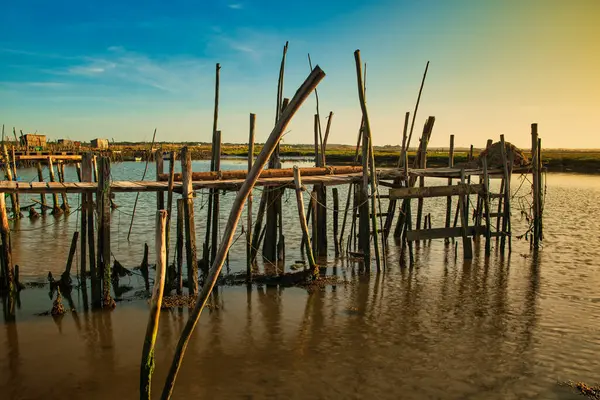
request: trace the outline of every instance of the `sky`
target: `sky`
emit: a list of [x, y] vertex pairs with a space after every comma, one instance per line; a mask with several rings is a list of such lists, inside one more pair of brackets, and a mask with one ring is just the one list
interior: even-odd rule
[[[537, 123], [544, 148], [600, 148], [600, 0], [414, 0], [332, 1], [216, 0], [208, 2], [187, 0], [77, 1], [20, 0], [0, 5], [0, 122], [7, 131], [41, 132], [54, 139], [88, 140], [99, 136], [120, 141], [150, 141], [155, 127], [158, 141], [211, 141], [216, 63], [221, 63], [219, 122], [223, 143], [245, 143], [248, 139], [249, 112], [257, 115], [256, 142], [264, 142], [273, 128], [279, 69], [284, 42], [289, 41], [283, 94], [290, 99], [310, 72], [307, 55], [328, 74], [318, 87], [321, 117], [333, 112], [329, 143], [355, 144], [361, 117], [353, 52], [358, 48], [367, 67], [367, 98], [374, 145], [400, 145], [405, 111], [413, 111], [426, 62], [430, 65], [414, 127], [417, 138], [428, 116], [437, 117], [430, 143], [432, 147], [448, 146], [450, 134], [455, 134], [455, 145], [483, 147], [488, 137], [498, 141], [500, 134], [519, 147], [530, 147], [530, 124]], [[312, 95], [295, 116], [282, 142], [290, 144], [312, 142], [315, 99]]]

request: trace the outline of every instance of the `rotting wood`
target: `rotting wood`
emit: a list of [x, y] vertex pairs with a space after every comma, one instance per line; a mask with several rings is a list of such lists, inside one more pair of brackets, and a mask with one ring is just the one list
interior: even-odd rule
[[151, 400], [151, 384], [155, 363], [154, 351], [159, 325], [160, 313], [164, 291], [167, 259], [166, 256], [166, 226], [167, 210], [158, 210], [156, 218], [156, 233], [155, 238], [156, 260], [156, 273], [150, 307], [150, 311], [142, 353], [140, 369], [140, 399]]
[[186, 258], [186, 262], [188, 273], [188, 293], [195, 296], [198, 292], [198, 269], [196, 251], [196, 240], [194, 216], [193, 192], [191, 184], [191, 171], [192, 167], [191, 154], [187, 146], [182, 149], [181, 158], [182, 169], [184, 176], [183, 188], [184, 210], [185, 236]]
[[217, 255], [202, 290], [199, 294], [195, 306], [188, 319], [178, 342], [173, 360], [165, 384], [162, 395], [162, 400], [169, 400], [172, 394], [176, 377], [190, 338], [221, 271], [227, 253], [232, 242], [234, 233], [240, 218], [244, 204], [250, 191], [258, 179], [259, 173], [267, 163], [270, 156], [279, 142], [290, 120], [310, 93], [325, 76], [324, 72], [317, 66], [298, 90], [291, 101], [282, 114], [257, 158], [242, 187], [238, 192], [232, 206], [230, 214]]
[[[294, 166], [294, 177], [296, 196], [299, 217], [300, 225], [303, 235], [303, 240], [304, 242], [306, 255], [308, 260], [309, 266], [313, 272], [313, 276], [318, 276], [319, 270], [315, 260], [310, 237], [306, 217], [304, 211], [304, 206], [302, 193], [304, 190], [301, 180], [301, 176], [298, 168]], [[311, 203], [315, 200], [311, 198]]]

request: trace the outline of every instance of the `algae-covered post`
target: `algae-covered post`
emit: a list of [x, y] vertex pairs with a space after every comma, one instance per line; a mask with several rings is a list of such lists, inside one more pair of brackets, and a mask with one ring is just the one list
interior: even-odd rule
[[140, 370], [140, 399], [151, 400], [151, 382], [155, 364], [154, 355], [154, 351], [159, 325], [160, 313], [164, 291], [167, 259], [166, 256], [166, 226], [167, 210], [158, 210], [156, 218], [156, 233], [155, 238], [156, 260], [156, 273], [150, 307], [150, 311], [148, 323], [142, 351], [142, 356]]
[[192, 169], [191, 154], [187, 146], [182, 149], [181, 155], [182, 173], [183, 182], [182, 189], [182, 196], [184, 200], [185, 245], [186, 249], [186, 261], [188, 272], [188, 290], [191, 295], [196, 295], [198, 292], [198, 270], [196, 252], [196, 239], [194, 217], [193, 190], [192, 187]]
[[264, 145], [246, 179], [238, 192], [232, 205], [230, 214], [223, 235], [216, 258], [210, 269], [209, 274], [197, 299], [196, 304], [184, 328], [177, 345], [175, 353], [165, 384], [162, 395], [163, 400], [169, 399], [172, 394], [176, 377], [178, 373], [188, 343], [190, 338], [221, 271], [230, 246], [246, 200], [249, 193], [258, 179], [261, 171], [265, 166], [271, 154], [280, 140], [286, 128], [293, 116], [311, 92], [325, 76], [324, 72], [317, 66], [298, 90], [280, 117]]

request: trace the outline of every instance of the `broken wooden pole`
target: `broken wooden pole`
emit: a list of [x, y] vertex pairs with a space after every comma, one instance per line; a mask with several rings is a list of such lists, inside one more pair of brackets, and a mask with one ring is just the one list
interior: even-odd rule
[[250, 191], [258, 179], [259, 173], [265, 166], [271, 154], [280, 140], [290, 120], [310, 93], [323, 78], [325, 74], [317, 65], [307, 79], [295, 94], [288, 107], [285, 109], [257, 158], [253, 167], [237, 194], [232, 206], [230, 214], [217, 255], [204, 285], [197, 298], [196, 304], [188, 319], [178, 342], [170, 369], [168, 373], [162, 395], [162, 399], [169, 399], [172, 394], [176, 377], [178, 373], [188, 343], [190, 338], [221, 271], [227, 253], [232, 242], [235, 231], [241, 215], [244, 204]]
[[184, 209], [185, 199], [177, 199], [177, 209], [176, 232], [176, 260], [177, 280], [176, 291], [180, 296], [183, 292], [183, 276], [182, 272], [183, 266], [183, 254], [184, 232]]
[[[252, 276], [252, 218], [253, 197], [252, 190], [250, 190], [247, 201], [247, 216], [246, 239], [246, 255], [247, 259], [246, 272], [246, 279], [251, 282]], [[254, 156], [254, 142], [256, 119], [256, 115], [252, 113], [250, 114], [249, 129], [248, 152], [247, 160], [249, 172], [252, 168]]]
[[[154, 155], [156, 168], [156, 180], [158, 181], [159, 177], [164, 171], [164, 163], [162, 150], [157, 150]], [[165, 210], [164, 197], [164, 191], [157, 191], [157, 210]]]
[[[58, 193], [54, 192], [52, 195], [53, 201], [53, 209], [52, 214], [57, 215], [58, 215], [62, 214], [63, 210], [59, 207]], [[52, 157], [48, 157], [47, 160], [48, 160], [48, 164], [49, 172], [50, 182], [55, 182], [55, 177], [53, 164], [52, 159]]]
[[70, 276], [71, 276], [71, 272], [73, 260], [74, 259], [77, 247], [77, 243], [79, 238], [79, 231], [74, 231], [73, 235], [70, 248], [66, 265], [65, 270], [61, 277], [62, 282], [65, 284], [71, 285], [72, 280]]
[[340, 246], [338, 240], [338, 226], [339, 204], [338, 189], [333, 187], [332, 191], [333, 201], [333, 225], [334, 247], [335, 255], [337, 258], [340, 254]]
[[[40, 195], [41, 205], [41, 214], [45, 214], [46, 210], [48, 207], [46, 203], [46, 198], [45, 193], [41, 193]], [[40, 182], [44, 182], [44, 181], [41, 162], [37, 161], [37, 167], [38, 181]]]
[[[318, 276], [319, 272], [318, 267], [315, 261], [314, 254], [312, 248], [307, 222], [304, 211], [304, 206], [302, 193], [304, 189], [302, 185], [300, 172], [297, 166], [294, 166], [294, 180], [296, 193], [296, 197], [299, 217], [301, 230], [302, 230], [306, 254], [309, 264], [309, 266], [314, 276]], [[311, 203], [313, 200], [311, 196]]]
[[154, 350], [159, 326], [159, 322], [165, 283], [166, 269], [167, 260], [166, 255], [166, 226], [167, 210], [158, 210], [156, 218], [156, 233], [155, 237], [156, 265], [156, 275], [154, 281], [154, 286], [150, 306], [150, 312], [142, 352], [142, 356], [140, 370], [140, 399], [151, 400], [151, 383], [155, 365], [154, 354]]
[[3, 283], [3, 287], [11, 297], [16, 288], [15, 283], [14, 267], [12, 261], [12, 250], [10, 236], [10, 230], [9, 226], [5, 200], [5, 194], [0, 192], [0, 238], [2, 242], [1, 252], [3, 271], [2, 270]]
[[186, 251], [186, 262], [188, 273], [188, 293], [195, 296], [198, 292], [198, 269], [196, 251], [196, 246], [194, 214], [193, 193], [191, 176], [192, 166], [191, 154], [188, 147], [186, 146], [182, 148], [181, 157], [182, 171], [183, 177], [182, 196], [184, 200], [185, 243]]
[[98, 247], [97, 262], [99, 270], [102, 272], [102, 308], [112, 309], [117, 305], [111, 296], [111, 264], [110, 259], [111, 255], [110, 240], [110, 178], [110, 158], [102, 156], [99, 161], [99, 178], [96, 197], [98, 220]]

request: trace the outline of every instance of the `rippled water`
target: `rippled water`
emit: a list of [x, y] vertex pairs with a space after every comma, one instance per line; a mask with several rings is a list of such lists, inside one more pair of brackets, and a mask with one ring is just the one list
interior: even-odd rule
[[[223, 399], [278, 398], [503, 399], [576, 399], [581, 398], [556, 384], [564, 380], [600, 381], [597, 358], [600, 353], [600, 286], [597, 244], [600, 232], [594, 218], [600, 211], [600, 177], [570, 174], [548, 174], [545, 210], [545, 239], [543, 249], [534, 255], [524, 241], [514, 240], [512, 254], [502, 257], [494, 247], [490, 259], [483, 258], [483, 243], [474, 246], [475, 259], [469, 263], [463, 262], [459, 242], [458, 253], [440, 239], [421, 244], [416, 253], [416, 266], [400, 269], [397, 248], [391, 243], [387, 270], [383, 273], [360, 274], [357, 263], [344, 259], [335, 260], [330, 239], [329, 272], [345, 277], [351, 283], [309, 293], [305, 289], [269, 287], [220, 287], [213, 301], [220, 307], [204, 313], [188, 349], [176, 387], [174, 398], [206, 397]], [[77, 311], [58, 320], [33, 315], [50, 308], [47, 290], [27, 289], [22, 295], [15, 323], [5, 323], [0, 330], [0, 397], [10, 399], [56, 398], [137, 398], [140, 357], [148, 310], [144, 301], [121, 302], [113, 312], [84, 313], [78, 298], [73, 298]], [[64, 268], [70, 238], [76, 226], [76, 216], [57, 219], [48, 215], [45, 221], [19, 221], [13, 234], [15, 258], [27, 280], [35, 280], [50, 270], [59, 274]], [[131, 242], [126, 241], [130, 213], [135, 195], [117, 194], [120, 211], [113, 212], [113, 255], [130, 268], [141, 261], [144, 242], [153, 242], [155, 195], [141, 194]], [[189, 312], [177, 310], [162, 312], [156, 353], [155, 396], [160, 392], [178, 336]], [[287, 266], [300, 257], [295, 202], [291, 197], [285, 206], [286, 220]], [[114, 179], [140, 179], [144, 164], [125, 163], [112, 166]], [[431, 212], [434, 227], [442, 225], [445, 201], [425, 201], [425, 212]], [[232, 248], [230, 270], [245, 268], [245, 245], [239, 241]], [[196, 200], [199, 239], [204, 228], [201, 194]], [[514, 233], [523, 232], [516, 205], [513, 211]], [[229, 162], [228, 168], [243, 168], [243, 163]], [[129, 283], [137, 287], [142, 283], [134, 276]], [[223, 214], [228, 214], [228, 200], [224, 200]], [[340, 187], [341, 204], [345, 202], [345, 191]], [[198, 171], [207, 165], [200, 162], [193, 167]]]

